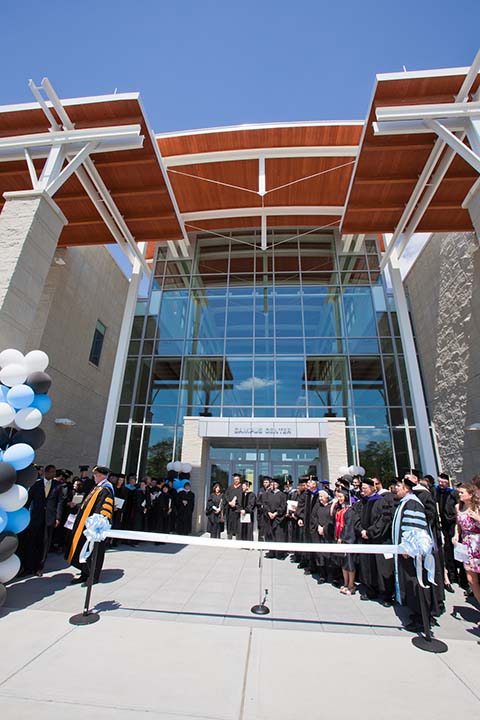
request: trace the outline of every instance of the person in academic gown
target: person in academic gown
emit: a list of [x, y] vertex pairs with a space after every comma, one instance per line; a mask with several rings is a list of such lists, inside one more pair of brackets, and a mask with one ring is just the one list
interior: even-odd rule
[[[361, 500], [355, 504], [354, 522], [356, 542], [360, 544], [388, 544], [390, 540], [393, 511], [393, 505], [381, 495], [375, 491], [375, 484], [373, 479], [363, 476], [361, 484]], [[366, 600], [378, 598], [380, 603], [384, 605], [391, 605], [393, 590], [392, 584], [388, 580], [388, 572], [386, 567], [384, 572], [380, 574], [375, 554], [359, 554], [360, 579], [364, 587], [360, 600]]]
[[171, 517], [173, 513], [173, 500], [170, 493], [168, 484], [166, 483], [162, 485], [160, 493], [155, 502], [156, 510], [155, 514], [156, 522], [155, 531], [159, 533], [169, 533], [171, 530]]
[[[287, 508], [287, 500], [285, 494], [280, 491], [278, 482], [274, 479], [272, 482], [272, 490], [264, 497], [264, 506], [266, 514], [266, 540], [270, 542], [285, 542], [284, 521]], [[286, 554], [282, 552], [271, 551], [267, 556], [284, 560]]]
[[258, 536], [258, 540], [261, 541], [265, 540], [266, 530], [266, 525], [264, 505], [264, 499], [266, 494], [270, 491], [271, 479], [269, 476], [263, 476], [262, 482], [262, 486], [259, 490], [256, 497], [257, 514]]
[[72, 580], [72, 584], [81, 583], [86, 583], [91, 573], [93, 573], [93, 582], [98, 583], [103, 565], [107, 541], [99, 542], [96, 566], [92, 567], [93, 554], [88, 558], [86, 563], [80, 563], [80, 553], [86, 541], [86, 537], [83, 533], [87, 518], [95, 514], [103, 515], [112, 524], [114, 504], [114, 488], [108, 480], [109, 470], [106, 466], [96, 466], [93, 470], [93, 476], [95, 483], [94, 489], [87, 495], [78, 512], [72, 530], [71, 541], [65, 556], [68, 563], [81, 571], [80, 575]]
[[44, 475], [37, 480], [29, 489], [26, 507], [30, 512], [30, 523], [20, 537], [20, 554], [24, 574], [34, 573], [41, 576], [43, 571], [55, 527], [59, 527], [62, 521], [64, 501], [61, 484], [55, 477], [57, 472], [55, 466], [47, 465], [44, 470]]
[[215, 483], [207, 500], [206, 512], [207, 518], [207, 531], [210, 532], [210, 538], [219, 539], [224, 525], [225, 496], [219, 483]]
[[[298, 523], [299, 527], [303, 528], [303, 543], [309, 543], [317, 542], [318, 534], [315, 529], [312, 533], [311, 515], [312, 511], [318, 500], [318, 488], [316, 479], [310, 475], [306, 483], [306, 490], [301, 495], [299, 499], [296, 513], [298, 518]], [[305, 553], [303, 561], [304, 569], [304, 574], [312, 574], [316, 572], [316, 557], [314, 553]]]
[[452, 592], [451, 583], [457, 582], [458, 576], [458, 572], [456, 562], [454, 556], [454, 547], [452, 542], [455, 535], [457, 516], [456, 507], [458, 503], [458, 494], [456, 490], [450, 486], [450, 480], [448, 474], [444, 473], [440, 473], [438, 477], [438, 485], [435, 492], [435, 497], [437, 505], [444, 545], [444, 555], [446, 568], [449, 581], [444, 588]]
[[194, 510], [195, 500], [195, 495], [191, 490], [191, 486], [189, 482], [186, 482], [183, 490], [178, 491], [177, 496], [176, 509], [177, 513], [176, 524], [176, 530], [178, 534], [185, 535], [189, 535], [192, 531], [192, 518]]
[[226, 489], [225, 496], [226, 505], [225, 508], [225, 519], [228, 538], [230, 539], [234, 536], [236, 538], [240, 538], [240, 516], [242, 492], [241, 478], [239, 474], [234, 474], [233, 479], [233, 484]]
[[[248, 480], [244, 480], [242, 484], [242, 494], [240, 508], [240, 536], [242, 540], [253, 540], [253, 533], [254, 511], [256, 503], [256, 498], [254, 493], [250, 489], [250, 483]], [[248, 517], [248, 521], [244, 520]]]
[[[328, 493], [324, 490], [320, 490], [318, 494], [318, 502], [314, 503], [311, 513], [310, 524], [310, 533], [316, 543], [329, 543], [333, 542], [333, 525], [330, 510], [330, 498]], [[316, 553], [316, 561], [319, 578], [317, 583], [321, 584], [330, 579], [331, 574], [330, 570], [331, 564], [330, 554], [326, 553]]]
[[[436, 561], [432, 551], [422, 562], [422, 568], [417, 569], [415, 558], [406, 554], [397, 555], [395, 561], [395, 575], [396, 597], [397, 602], [408, 607], [411, 613], [410, 622], [406, 625], [406, 629], [416, 632], [423, 631], [421, 603], [421, 593], [425, 606], [427, 619], [432, 625], [436, 604], [433, 581], [434, 571], [427, 572], [426, 565]], [[413, 491], [417, 479], [407, 474], [403, 480], [399, 480], [396, 484], [396, 491], [399, 502], [394, 516], [392, 530], [392, 538], [393, 544], [401, 544], [408, 540], [418, 542], [429, 543], [433, 550], [433, 538], [427, 519], [424, 505]], [[423, 587], [419, 584], [416, 572], [420, 573]]]

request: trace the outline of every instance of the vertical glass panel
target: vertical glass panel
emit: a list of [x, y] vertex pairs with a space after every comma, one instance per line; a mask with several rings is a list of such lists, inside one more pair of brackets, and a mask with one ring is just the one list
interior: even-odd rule
[[266, 357], [264, 359], [255, 359], [255, 375], [253, 379], [254, 399], [254, 404], [257, 406], [261, 405], [266, 406], [274, 404], [275, 400], [274, 357]]
[[141, 425], [133, 425], [131, 431], [126, 468], [126, 474], [137, 473], [137, 467], [140, 450], [142, 427]]
[[164, 478], [168, 475], [166, 465], [172, 460], [173, 454], [173, 449], [174, 427], [165, 426], [163, 427], [146, 425], [145, 428], [142, 450], [140, 468], [140, 474], [148, 474], [158, 478]]
[[354, 339], [348, 339], [348, 348], [349, 354], [353, 355], [357, 355], [376, 354], [379, 352], [378, 341], [375, 339], [356, 338]]
[[391, 437], [388, 429], [358, 429], [357, 434], [360, 465], [364, 467], [368, 476], [372, 476], [379, 475], [386, 480], [393, 479], [395, 475]]
[[137, 364], [137, 358], [133, 359], [127, 359], [120, 400], [120, 404], [129, 404], [132, 399], [135, 376]]
[[224, 351], [224, 342], [223, 338], [194, 338], [186, 341], [185, 344], [185, 355], [223, 355]]
[[227, 337], [235, 338], [248, 337], [253, 337], [253, 331], [254, 299], [253, 288], [248, 288], [239, 287], [230, 290], [228, 296], [228, 312], [226, 332]]
[[227, 355], [253, 355], [253, 338], [244, 338], [242, 339], [226, 339], [226, 347], [225, 351]]
[[230, 463], [228, 460], [222, 462], [220, 461], [212, 462], [210, 472], [210, 491], [216, 483], [219, 483], [223, 490], [227, 488], [230, 483]]
[[376, 331], [375, 316], [370, 288], [358, 287], [348, 287], [343, 289], [343, 299], [345, 316], [346, 334], [351, 337], [376, 337]]
[[183, 402], [187, 407], [187, 415], [190, 407], [195, 405], [204, 407], [204, 414], [208, 413], [211, 406], [219, 406], [221, 402], [223, 363], [223, 357], [193, 358], [186, 357], [184, 362], [183, 381]]
[[297, 354], [303, 350], [303, 340], [302, 336], [297, 338], [281, 338], [276, 340], [276, 355], [288, 355]]
[[273, 291], [271, 287], [258, 288], [258, 284], [255, 293], [255, 337], [274, 338], [274, 308]]
[[304, 408], [306, 404], [305, 379], [305, 366], [303, 358], [297, 357], [277, 357], [276, 364], [276, 404], [279, 405]]
[[176, 405], [178, 401], [178, 396], [180, 384], [181, 360], [173, 357], [167, 357], [163, 358], [155, 358], [153, 366], [152, 379], [148, 403], [152, 405]]
[[308, 401], [310, 407], [319, 407], [327, 409], [337, 405], [343, 406], [348, 405], [348, 387], [346, 359], [341, 357], [323, 358], [307, 357], [307, 379]]
[[254, 343], [255, 351], [255, 355], [269, 355], [274, 353], [275, 349], [275, 342], [273, 338], [260, 338], [256, 337]]
[[361, 407], [355, 406], [355, 412], [356, 422], [357, 426], [370, 426], [385, 427], [389, 425], [388, 413], [386, 407]]
[[226, 301], [226, 293], [224, 289], [220, 288], [212, 288], [201, 292], [192, 292], [190, 303], [189, 334], [194, 338], [223, 338], [225, 331]]
[[398, 475], [402, 478], [405, 471], [411, 467], [411, 462], [409, 456], [406, 434], [406, 430], [403, 428], [393, 429], [394, 444]]
[[188, 291], [184, 290], [172, 290], [163, 292], [159, 319], [160, 335], [162, 339], [179, 338], [183, 338], [185, 334], [186, 322], [188, 306]]
[[300, 287], [275, 287], [276, 337], [295, 337], [302, 333], [302, 319], [301, 296]]
[[156, 424], [173, 425], [176, 423], [177, 415], [177, 406], [167, 406], [155, 405], [153, 406], [148, 406], [146, 410], [145, 421], [148, 424]]
[[330, 354], [337, 355], [343, 352], [343, 342], [341, 338], [307, 338], [305, 339], [306, 355], [326, 355]]
[[142, 357], [140, 361], [140, 365], [138, 383], [137, 387], [135, 403], [138, 404], [145, 404], [147, 395], [148, 386], [151, 367], [152, 362], [150, 357]]
[[400, 375], [404, 392], [404, 398], [407, 405], [411, 405], [411, 398], [408, 380], [406, 368], [405, 360], [403, 355], [399, 355], [398, 359], [400, 371]]
[[380, 358], [376, 357], [365, 357], [363, 358], [354, 358], [350, 359], [353, 392], [354, 396], [354, 401], [356, 405], [385, 405], [385, 396], [383, 378]]
[[330, 288], [318, 286], [308, 286], [303, 288], [303, 303], [305, 336], [322, 337], [334, 337], [343, 335], [343, 328], [342, 317], [340, 309], [338, 292], [337, 288]]
[[384, 356], [384, 363], [386, 387], [390, 405], [394, 405], [398, 406], [402, 404], [397, 371], [394, 358], [393, 356]]
[[116, 428], [111, 456], [110, 465], [113, 471], [117, 472], [121, 471], [126, 445], [127, 426], [118, 425]]
[[253, 382], [254, 384], [252, 358], [238, 358], [227, 356], [225, 360], [224, 392], [223, 401], [224, 406], [228, 405], [251, 406], [252, 404]]

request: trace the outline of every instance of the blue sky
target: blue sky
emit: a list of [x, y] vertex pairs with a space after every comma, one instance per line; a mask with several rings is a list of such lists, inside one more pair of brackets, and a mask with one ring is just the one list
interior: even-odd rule
[[240, 0], [136, 0], [83, 0], [73, 3], [50, 0], [2, 0], [0, 58], [2, 73], [0, 105], [33, 101], [27, 85], [29, 77], [38, 82], [47, 75], [62, 98], [140, 90], [151, 126], [156, 132], [254, 122], [335, 119], [365, 119], [376, 73], [469, 65], [480, 46], [480, 0], [405, 0], [377, 2], [370, 0]]
[[369, 104], [375, 73], [445, 66], [470, 65], [479, 45], [480, 0], [400, 0], [396, 2], [300, 0], [169, 0], [115, 0], [84, 0], [77, 2], [2, 0], [0, 17], [2, 28], [0, 55], [2, 69], [1, 104], [30, 101], [27, 79], [39, 80], [47, 74], [61, 98], [137, 90], [142, 94], [152, 127], [158, 132], [182, 129], [249, 122], [327, 119], [364, 119]]

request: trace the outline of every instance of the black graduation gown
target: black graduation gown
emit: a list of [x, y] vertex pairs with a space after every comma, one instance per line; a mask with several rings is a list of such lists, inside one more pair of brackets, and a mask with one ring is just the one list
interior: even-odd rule
[[[390, 540], [393, 511], [393, 499], [383, 498], [381, 494], [376, 493], [364, 498], [355, 505], [354, 522], [356, 541], [360, 544], [388, 544]], [[381, 556], [385, 562], [385, 567], [377, 561], [377, 555], [359, 554], [360, 579], [365, 587], [367, 595], [374, 597], [378, 594], [391, 595], [393, 591], [392, 583], [387, 579], [392, 577], [393, 565], [389, 574], [388, 569], [388, 562]], [[361, 530], [367, 530], [368, 539], [362, 539]], [[380, 567], [383, 572], [378, 572]]]
[[177, 517], [176, 518], [176, 529], [178, 534], [187, 535], [191, 533], [192, 529], [192, 519], [195, 501], [195, 494], [191, 491], [182, 490], [177, 493], [176, 504]]
[[[240, 537], [240, 514], [242, 494], [242, 489], [241, 484], [236, 488], [232, 485], [227, 488], [225, 495], [225, 516], [226, 528], [228, 536], [233, 536]], [[232, 507], [227, 503], [231, 502], [236, 497], [236, 503], [234, 507]]]
[[147, 515], [150, 509], [151, 505], [150, 493], [147, 487], [143, 492], [140, 488], [136, 488], [133, 500], [134, 511], [133, 514], [133, 531], [147, 531]]
[[[323, 543], [331, 543], [333, 540], [333, 529], [330, 504], [324, 505], [318, 501], [313, 506], [310, 518], [310, 535], [315, 538], [314, 542]], [[317, 565], [321, 568], [326, 568], [330, 566], [330, 553], [315, 553]], [[318, 526], [323, 527], [323, 535], [318, 534]]]
[[[86, 541], [84, 533], [86, 519], [93, 514], [100, 514], [106, 517], [111, 524], [113, 517], [114, 498], [112, 486], [108, 483], [96, 486], [87, 496], [83, 502], [77, 514], [72, 530], [70, 543], [66, 550], [65, 557], [68, 563], [81, 570], [85, 577], [89, 575], [91, 555], [86, 564], [81, 564], [79, 560], [79, 555]], [[98, 580], [103, 564], [105, 552], [106, 541], [99, 543], [96, 567], [94, 569], [94, 580]]]
[[40, 478], [29, 488], [27, 501], [25, 506], [30, 512], [30, 522], [26, 529], [19, 535], [19, 555], [25, 572], [32, 573], [43, 569], [52, 538], [55, 521], [62, 522], [64, 502], [61, 484], [59, 481], [52, 479], [48, 499], [45, 495], [44, 478]]
[[[206, 508], [207, 522], [207, 530], [210, 534], [211, 538], [219, 539], [225, 522], [223, 520], [224, 515], [225, 501], [225, 497], [223, 493], [218, 494], [212, 493], [208, 496]], [[214, 508], [220, 509], [217, 513]]]
[[[274, 492], [269, 492], [264, 499], [264, 505], [266, 516], [266, 540], [273, 542], [283, 542], [285, 538], [284, 533], [284, 520], [287, 506], [285, 494], [278, 490]], [[276, 517], [272, 519], [268, 516], [269, 511], [271, 513], [277, 513]]]
[[262, 487], [260, 488], [256, 497], [257, 517], [258, 534], [259, 540], [264, 540], [266, 533], [266, 526], [264, 504], [265, 496], [271, 491]]
[[[423, 588], [418, 584], [415, 562], [412, 557], [405, 558], [401, 555], [397, 556], [396, 576], [397, 598], [401, 604], [407, 606], [412, 613], [415, 621], [421, 622], [421, 615], [420, 592], [423, 596], [428, 616], [436, 615], [438, 610], [436, 598], [435, 587], [429, 583], [425, 569], [423, 569]], [[424, 506], [408, 494], [399, 504], [395, 513], [393, 524], [393, 543], [398, 544], [402, 542], [403, 534], [408, 531], [425, 531], [431, 534], [428, 524]]]
[[156, 523], [155, 527], [155, 531], [159, 533], [169, 533], [171, 529], [171, 521], [170, 519], [173, 512], [172, 508], [173, 502], [170, 492], [164, 492], [162, 491], [155, 501], [155, 519]]
[[435, 569], [435, 586], [432, 586], [434, 599], [434, 608], [432, 612], [436, 615], [440, 615], [444, 610], [445, 593], [444, 592], [444, 572], [445, 562], [443, 548], [443, 541], [440, 524], [440, 520], [435, 499], [431, 493], [423, 485], [418, 485], [413, 488], [414, 495], [423, 503], [427, 520], [434, 543]]
[[130, 488], [125, 486], [125, 501], [124, 505], [122, 509], [121, 524], [121, 529], [126, 530], [133, 530], [134, 528], [135, 502], [136, 494], [136, 487], [132, 487]]
[[452, 542], [455, 532], [457, 519], [456, 506], [458, 502], [458, 493], [452, 488], [447, 488], [443, 489], [438, 487], [436, 490], [436, 497], [444, 545], [445, 564], [448, 572], [449, 578], [451, 582], [455, 581], [457, 576], [457, 569], [454, 554], [454, 547]]
[[248, 516], [250, 517], [250, 522], [244, 523], [240, 522], [241, 540], [253, 540], [253, 532], [254, 512], [256, 501], [256, 497], [254, 493], [250, 491], [242, 492], [241, 505], [241, 510], [245, 510], [244, 515], [241, 511], [241, 515]]

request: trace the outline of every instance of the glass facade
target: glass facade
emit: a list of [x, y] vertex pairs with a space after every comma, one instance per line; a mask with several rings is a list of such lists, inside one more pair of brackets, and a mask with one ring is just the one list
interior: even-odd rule
[[388, 476], [418, 460], [410, 399], [395, 309], [379, 272], [379, 253], [375, 238], [367, 236], [355, 244], [355, 252], [342, 253], [335, 234], [301, 229], [268, 233], [268, 251], [261, 251], [258, 233], [202, 234], [193, 237], [191, 259], [170, 259], [164, 246], [158, 246], [149, 297], [139, 301], [132, 331], [111, 466], [131, 472], [163, 474], [165, 463], [180, 456], [184, 416], [215, 417], [346, 418], [349, 461]]

